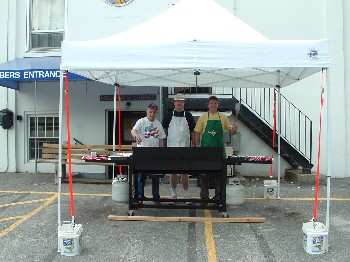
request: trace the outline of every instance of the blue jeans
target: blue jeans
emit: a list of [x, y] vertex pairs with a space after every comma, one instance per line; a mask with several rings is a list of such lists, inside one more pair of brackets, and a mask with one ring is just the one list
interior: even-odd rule
[[[145, 182], [147, 178], [148, 173], [138, 173], [137, 176], [137, 187], [138, 191], [137, 198], [139, 199], [144, 198], [144, 192]], [[154, 200], [158, 200], [160, 198], [159, 191], [159, 177], [157, 176], [152, 176], [151, 174], [152, 184], [152, 192], [153, 198]]]

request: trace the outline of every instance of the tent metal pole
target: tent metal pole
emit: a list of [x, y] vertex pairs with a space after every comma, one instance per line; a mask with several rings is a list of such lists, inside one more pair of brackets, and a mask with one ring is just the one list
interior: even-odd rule
[[326, 227], [329, 232], [330, 208], [330, 188], [332, 164], [331, 157], [332, 153], [331, 140], [331, 105], [330, 84], [330, 76], [329, 67], [324, 70], [326, 71], [327, 83], [327, 101], [326, 99], [327, 107], [327, 158], [327, 196], [326, 217]]
[[[115, 152], [115, 148], [116, 140], [115, 142], [116, 130], [116, 115], [117, 93], [117, 83], [115, 83], [114, 86], [114, 92], [113, 109], [113, 155]], [[115, 165], [113, 165], [112, 168], [112, 180], [114, 180], [115, 169]]]
[[116, 129], [115, 131], [116, 123], [116, 108], [117, 100], [116, 102], [117, 98], [117, 86], [115, 83], [114, 88], [114, 93], [113, 110], [113, 114], [114, 112], [113, 117], [113, 154], [115, 151], [115, 147], [116, 141], [115, 142]]
[[159, 118], [162, 119], [163, 119], [163, 97], [162, 86], [159, 86]]
[[64, 71], [61, 71], [60, 78], [60, 86], [59, 107], [59, 146], [58, 151], [59, 149], [58, 168], [58, 175], [57, 173], [58, 181], [58, 227], [60, 227], [62, 223], [61, 214], [61, 194], [62, 180], [61, 182], [62, 176], [62, 147], [63, 141], [62, 137], [63, 129], [62, 123], [63, 124], [63, 95], [64, 90], [63, 79]]
[[281, 146], [280, 147], [281, 135], [281, 96], [280, 77], [280, 72], [278, 69], [277, 74], [277, 81], [278, 99], [278, 112], [277, 122], [278, 140], [278, 182], [277, 193], [277, 197], [280, 198], [280, 194], [281, 168], [281, 154], [280, 150]]

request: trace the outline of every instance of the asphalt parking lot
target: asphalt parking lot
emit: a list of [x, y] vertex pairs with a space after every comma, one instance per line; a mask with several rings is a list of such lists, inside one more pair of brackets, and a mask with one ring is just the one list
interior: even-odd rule
[[[58, 240], [58, 220], [57, 216], [58, 200], [57, 188], [52, 174], [8, 173], [0, 173], [0, 241], [1, 245], [0, 254], [2, 261], [164, 261], [350, 261], [350, 253], [348, 247], [350, 239], [350, 179], [331, 179], [330, 227], [328, 232], [329, 250], [323, 254], [308, 254], [303, 250], [302, 224], [312, 219], [315, 193], [313, 185], [301, 186], [281, 179], [280, 199], [263, 199], [263, 178], [246, 177], [242, 182], [245, 188], [245, 202], [239, 206], [228, 206], [227, 211], [230, 218], [258, 217], [267, 219], [262, 223], [183, 222], [114, 221], [106, 219], [109, 215], [124, 216], [128, 213], [128, 205], [114, 202], [111, 197], [111, 184], [92, 184], [74, 183], [75, 222], [83, 227], [81, 253], [73, 257], [69, 257], [57, 252]], [[135, 216], [178, 217], [222, 217], [218, 211], [202, 209], [160, 209], [150, 208], [135, 210]], [[62, 220], [71, 220], [68, 184], [62, 184], [61, 207]], [[318, 221], [326, 223], [326, 187], [322, 185], [319, 192]], [[169, 184], [161, 184], [161, 196], [169, 196], [170, 192]], [[198, 196], [199, 189], [191, 182], [191, 196]], [[146, 192], [151, 192], [149, 183], [146, 187]]]

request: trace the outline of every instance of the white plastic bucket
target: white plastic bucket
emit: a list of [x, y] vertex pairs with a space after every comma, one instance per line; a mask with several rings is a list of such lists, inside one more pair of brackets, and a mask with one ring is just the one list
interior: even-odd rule
[[129, 200], [129, 185], [127, 181], [127, 180], [114, 179], [112, 183], [112, 200], [113, 200], [119, 203], [127, 203]]
[[277, 181], [275, 180], [264, 180], [264, 198], [276, 198], [277, 196]]
[[302, 232], [303, 230], [303, 243], [304, 249], [307, 253], [312, 254], [322, 254], [328, 251], [328, 231], [326, 227], [323, 223], [317, 222], [311, 222], [313, 221], [309, 222], [303, 223]]
[[237, 180], [234, 180], [230, 181], [229, 179], [229, 183], [226, 187], [226, 204], [229, 205], [241, 205], [244, 203], [245, 193], [244, 186], [240, 184], [241, 183]]
[[74, 256], [79, 255], [82, 249], [82, 235], [81, 235], [83, 230], [81, 224], [76, 224], [73, 226], [70, 224], [63, 224], [59, 227], [58, 232], [59, 246], [61, 254], [61, 255], [70, 256]]

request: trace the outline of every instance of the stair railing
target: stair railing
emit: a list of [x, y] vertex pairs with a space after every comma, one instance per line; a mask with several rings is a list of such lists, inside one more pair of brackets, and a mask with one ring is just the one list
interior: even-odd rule
[[[312, 149], [312, 120], [307, 116], [285, 97], [281, 93], [280, 97], [281, 113], [281, 122], [280, 124], [281, 130], [277, 130], [277, 135], [279, 131], [282, 138], [288, 142], [311, 163]], [[239, 99], [240, 103], [248, 108], [265, 122], [269, 126], [273, 129], [273, 120], [274, 94], [275, 90], [270, 88], [263, 89], [259, 88], [243, 88], [239, 90], [240, 95]], [[276, 106], [276, 107], [278, 111], [278, 106]], [[271, 138], [272, 140], [272, 133]]]

